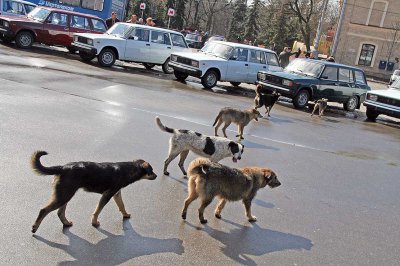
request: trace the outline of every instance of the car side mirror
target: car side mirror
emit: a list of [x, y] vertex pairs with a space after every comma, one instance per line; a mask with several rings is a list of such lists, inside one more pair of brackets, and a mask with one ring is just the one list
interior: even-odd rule
[[130, 36], [129, 39], [131, 40], [135, 40], [135, 41], [139, 39], [138, 36]]

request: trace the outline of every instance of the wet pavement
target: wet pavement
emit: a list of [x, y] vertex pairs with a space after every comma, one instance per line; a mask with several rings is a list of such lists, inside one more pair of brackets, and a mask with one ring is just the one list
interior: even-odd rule
[[[400, 258], [397, 251], [400, 243], [399, 222], [400, 122], [382, 116], [377, 123], [366, 122], [362, 115], [348, 114], [336, 106], [329, 107], [324, 118], [310, 117], [310, 110], [295, 110], [288, 102], [275, 105], [270, 116], [245, 127], [245, 152], [238, 164], [234, 165], [229, 158], [220, 162], [230, 166], [268, 166], [278, 173], [282, 186], [272, 190], [268, 188], [260, 190], [253, 204], [253, 213], [259, 221], [253, 224], [247, 222], [241, 202], [227, 204], [221, 221], [213, 217], [214, 201], [206, 210], [207, 225], [200, 225], [197, 215], [198, 200], [190, 206], [186, 222], [181, 220], [180, 213], [187, 191], [187, 180], [183, 179], [176, 160], [169, 165], [171, 176], [162, 176], [162, 166], [167, 153], [169, 135], [156, 127], [153, 120], [157, 114], [168, 127], [191, 129], [206, 134], [213, 134], [212, 123], [220, 108], [230, 106], [244, 109], [252, 106], [251, 88], [236, 89], [225, 84], [212, 91], [203, 89], [195, 79], [182, 84], [157, 70], [148, 71], [138, 65], [122, 64], [111, 69], [103, 69], [94, 61], [90, 64], [82, 63], [77, 55], [72, 55], [60, 50], [50, 50], [39, 47], [29, 51], [22, 51], [0, 44], [0, 96], [1, 136], [0, 140], [2, 173], [0, 181], [2, 206], [0, 264], [39, 265], [69, 264], [80, 265], [173, 265], [235, 265], [397, 265]], [[97, 230], [90, 225], [90, 218], [100, 195], [79, 191], [67, 206], [67, 217], [74, 222], [74, 226], [63, 230], [55, 211], [47, 217], [33, 237], [29, 230], [40, 209], [48, 200], [51, 190], [51, 177], [38, 176], [30, 170], [29, 157], [37, 148], [50, 152], [42, 160], [44, 165], [56, 165], [79, 160], [106, 161], [124, 161], [141, 158], [150, 162], [159, 176], [155, 181], [141, 181], [126, 188], [122, 192], [126, 208], [133, 216], [124, 222], [114, 202], [110, 201], [99, 217], [101, 225]], [[227, 135], [233, 139], [236, 127], [230, 126]], [[186, 162], [186, 166], [195, 156], [191, 153]]]

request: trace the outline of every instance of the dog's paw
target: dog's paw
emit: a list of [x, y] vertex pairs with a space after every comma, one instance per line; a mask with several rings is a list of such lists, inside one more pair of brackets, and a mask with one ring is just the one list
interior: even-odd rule
[[72, 221], [66, 221], [68, 222], [63, 222], [63, 227], [70, 227], [74, 224], [73, 223]]
[[164, 175], [169, 176], [170, 174], [167, 170], [166, 172], [165, 170]]
[[247, 220], [250, 222], [256, 222], [257, 220], [258, 219], [254, 216], [253, 216]]
[[131, 218], [131, 214], [125, 213], [124, 215], [123, 213], [123, 218], [126, 219], [127, 219]]
[[33, 224], [31, 232], [34, 233], [37, 231], [38, 227], [34, 225]]
[[186, 220], [186, 212], [182, 212], [181, 216], [183, 220]]
[[206, 224], [208, 221], [206, 219], [202, 219], [200, 220], [201, 224]]
[[221, 219], [222, 217], [220, 213], [215, 213], [215, 217], [218, 219]]
[[92, 226], [97, 228], [98, 226], [99, 228], [100, 224], [98, 221], [93, 221], [92, 219]]

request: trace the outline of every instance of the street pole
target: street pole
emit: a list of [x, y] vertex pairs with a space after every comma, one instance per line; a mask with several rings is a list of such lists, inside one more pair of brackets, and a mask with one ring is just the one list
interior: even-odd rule
[[168, 28], [167, 26], [168, 30], [170, 28], [170, 24], [171, 16], [169, 16], [168, 23]]
[[338, 44], [341, 31], [342, 24], [344, 19], [345, 10], [347, 5], [347, 0], [344, 0], [341, 12], [338, 23], [334, 40], [334, 42], [331, 55], [335, 57], [335, 56], [337, 49]]
[[387, 62], [385, 70], [387, 70], [388, 66], [392, 53], [394, 45], [396, 42], [396, 40], [397, 34], [399, 30], [396, 26], [395, 28], [395, 32], [394, 36], [393, 41], [390, 48]]
[[322, 31], [322, 27], [325, 19], [325, 14], [327, 9], [327, 5], [329, 0], [324, 0], [323, 4], [321, 17], [319, 21], [318, 27], [315, 39], [314, 40], [314, 50], [315, 50], [313, 54], [315, 59], [318, 59], [318, 50], [319, 42], [321, 35]]

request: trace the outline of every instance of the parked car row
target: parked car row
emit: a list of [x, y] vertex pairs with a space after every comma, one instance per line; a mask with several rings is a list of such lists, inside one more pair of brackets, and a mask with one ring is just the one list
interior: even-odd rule
[[[325, 98], [332, 102], [342, 103], [345, 110], [353, 111], [361, 105], [367, 94], [367, 100], [364, 104], [367, 108], [367, 117], [373, 120], [380, 114], [388, 114], [396, 117], [400, 112], [400, 79], [396, 80], [389, 91], [371, 92], [362, 69], [329, 62], [307, 59], [295, 59], [283, 70], [280, 66], [277, 55], [274, 51], [267, 49], [236, 43], [208, 40], [203, 48], [197, 53], [188, 48], [187, 41], [181, 33], [171, 30], [130, 23], [117, 23], [107, 31], [103, 20], [95, 16], [69, 11], [45, 7], [35, 7], [26, 17], [10, 16], [0, 16], [0, 37], [5, 42], [14, 41], [19, 48], [29, 48], [35, 42], [51, 45], [67, 47], [72, 53], [78, 51], [82, 61], [90, 61], [96, 57], [102, 67], [111, 67], [117, 60], [142, 63], [148, 70], [159, 64], [165, 73], [174, 75], [178, 80], [183, 81], [189, 76], [199, 78], [203, 86], [208, 89], [215, 87], [218, 81], [226, 81], [237, 87], [242, 83], [260, 84], [267, 93], [277, 92], [286, 97], [293, 99], [293, 103], [296, 108], [304, 108], [309, 101]], [[0, 0], [3, 4], [21, 0]]]

